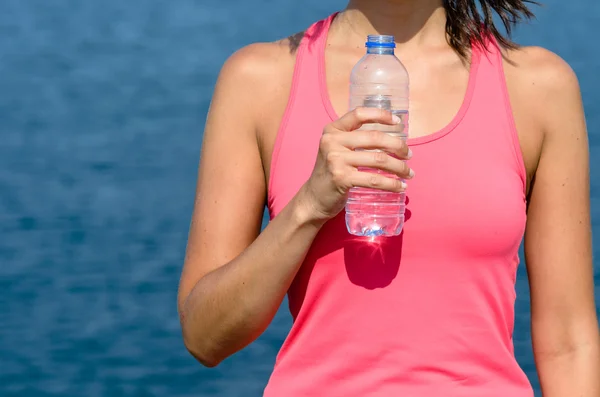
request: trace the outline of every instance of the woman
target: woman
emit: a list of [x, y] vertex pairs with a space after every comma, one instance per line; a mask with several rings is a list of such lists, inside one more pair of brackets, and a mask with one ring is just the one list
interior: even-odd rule
[[[489, 13], [493, 7], [507, 24], [532, 15], [522, 0], [483, 0], [481, 18], [474, 0], [352, 0], [344, 10], [283, 41], [250, 45], [235, 54], [225, 63], [217, 83], [205, 130], [196, 201], [178, 299], [185, 345], [200, 362], [211, 367], [255, 340], [268, 326], [287, 292], [294, 324], [278, 358], [264, 396], [452, 396], [521, 397], [534, 395], [530, 384], [514, 358], [512, 340], [518, 250], [524, 231], [527, 264], [531, 287], [533, 347], [544, 396], [600, 396], [600, 342], [595, 308], [591, 253], [587, 135], [576, 75], [561, 58], [542, 48], [519, 48], [497, 32]], [[349, 72], [363, 54], [367, 34], [393, 34], [411, 80], [411, 122], [408, 143], [382, 133], [355, 131], [364, 123], [394, 124], [392, 114], [368, 108], [347, 112]], [[397, 192], [406, 187], [395, 178], [373, 177], [356, 169], [362, 165], [392, 172], [407, 182], [407, 218], [402, 235], [370, 243], [347, 233], [342, 212], [349, 187], [362, 186]], [[267, 199], [272, 221], [260, 234], [261, 214]], [[381, 149], [386, 155], [370, 151], [355, 152], [355, 148]]]

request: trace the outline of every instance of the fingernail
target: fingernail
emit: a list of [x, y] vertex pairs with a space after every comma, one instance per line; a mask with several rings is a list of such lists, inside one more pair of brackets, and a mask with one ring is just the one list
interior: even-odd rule
[[407, 154], [407, 159], [411, 159], [413, 155], [413, 153], [411, 149], [409, 147]]
[[407, 184], [403, 181], [401, 183], [401, 187], [404, 191], [407, 187]]
[[400, 124], [401, 122], [401, 118], [396, 115], [392, 115], [392, 119], [395, 124]]
[[409, 178], [413, 178], [415, 175], [414, 171], [411, 169], [410, 168], [409, 174]]

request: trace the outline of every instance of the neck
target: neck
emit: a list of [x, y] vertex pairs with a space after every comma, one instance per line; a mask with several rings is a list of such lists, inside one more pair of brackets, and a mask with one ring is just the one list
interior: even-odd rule
[[346, 9], [340, 16], [362, 41], [368, 34], [381, 34], [394, 35], [397, 43], [404, 45], [430, 43], [446, 43], [446, 35], [445, 31], [446, 15], [442, 0], [350, 0]]

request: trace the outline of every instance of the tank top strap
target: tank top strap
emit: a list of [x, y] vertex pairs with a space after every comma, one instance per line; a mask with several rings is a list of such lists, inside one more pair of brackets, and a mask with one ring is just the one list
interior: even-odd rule
[[297, 85], [294, 97], [289, 99], [296, 101], [300, 98], [314, 99], [314, 95], [320, 95], [318, 88], [320, 85], [321, 61], [325, 50], [329, 29], [337, 13], [334, 13], [327, 18], [315, 23], [308, 28], [305, 32], [296, 55], [296, 64], [295, 68], [294, 81]]
[[500, 46], [493, 36], [487, 39], [485, 47], [473, 46], [473, 58], [478, 62], [477, 73], [474, 77], [473, 90], [470, 109], [463, 122], [467, 126], [489, 126], [485, 129], [477, 128], [466, 128], [462, 131], [468, 131], [472, 143], [485, 140], [493, 152], [511, 159], [515, 170], [523, 182], [523, 193], [526, 189], [526, 173], [509, 95], [504, 69], [503, 54]]
[[[314, 159], [323, 127], [330, 121], [322, 101], [321, 84], [321, 63], [330, 26], [337, 13], [313, 24], [305, 32], [297, 50], [291, 89], [286, 108], [276, 136], [271, 162], [268, 193], [268, 206], [272, 219], [291, 198], [299, 186], [310, 173], [311, 169], [308, 165], [313, 165], [315, 161], [305, 162], [306, 158]], [[294, 184], [289, 183], [289, 172], [300, 175]], [[282, 172], [284, 177], [280, 180]]]

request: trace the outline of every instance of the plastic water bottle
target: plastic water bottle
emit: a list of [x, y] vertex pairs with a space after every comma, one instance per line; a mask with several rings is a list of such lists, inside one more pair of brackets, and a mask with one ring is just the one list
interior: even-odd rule
[[[399, 124], [393, 126], [378, 124], [364, 124], [360, 130], [379, 130], [402, 139], [406, 140], [408, 135], [409, 79], [406, 69], [394, 54], [395, 45], [394, 36], [370, 35], [366, 43], [367, 53], [356, 65], [353, 69], [350, 81], [350, 110], [360, 107], [375, 107], [389, 110], [403, 121]], [[400, 234], [404, 224], [405, 202], [405, 193], [395, 193], [374, 189], [358, 187], [350, 190], [346, 207], [346, 225], [350, 234], [358, 236], [395, 236]], [[360, 169], [360, 171], [379, 173], [389, 177], [396, 178], [398, 176], [374, 169]]]

